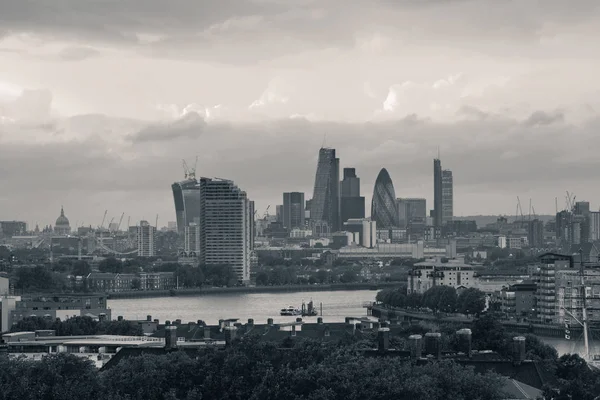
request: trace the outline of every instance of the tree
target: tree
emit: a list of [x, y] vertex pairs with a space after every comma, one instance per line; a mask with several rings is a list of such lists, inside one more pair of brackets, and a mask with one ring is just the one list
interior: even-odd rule
[[90, 272], [91, 274], [91, 268], [89, 264], [85, 261], [83, 260], [79, 260], [74, 263], [73, 262], [72, 270], [72, 274], [76, 276], [85, 276], [89, 275]]
[[134, 278], [132, 281], [131, 285], [131, 289], [136, 290], [142, 289], [141, 288], [141, 280], [138, 278]]
[[485, 306], [485, 293], [478, 289], [474, 288], [469, 288], [462, 291], [458, 297], [457, 302], [457, 311], [461, 313], [466, 315], [475, 314], [475, 315], [479, 314], [484, 310]]
[[119, 273], [123, 272], [123, 263], [119, 260], [113, 257], [108, 257], [100, 262], [98, 268], [100, 272]]
[[452, 286], [434, 286], [426, 291], [423, 296], [423, 305], [435, 311], [451, 312], [455, 310], [457, 299], [456, 291]]
[[356, 282], [358, 279], [357, 274], [353, 271], [345, 271], [340, 277], [340, 282], [345, 283], [349, 283]]

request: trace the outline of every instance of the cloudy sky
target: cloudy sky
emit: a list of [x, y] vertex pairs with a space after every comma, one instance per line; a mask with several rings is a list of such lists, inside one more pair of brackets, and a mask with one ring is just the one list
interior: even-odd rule
[[342, 166], [356, 167], [368, 203], [378, 170], [387, 167], [399, 197], [424, 196], [432, 207], [432, 161], [439, 145], [443, 167], [455, 171], [455, 215], [514, 213], [518, 195], [525, 204], [531, 197], [537, 213], [554, 213], [556, 196], [562, 208], [566, 189], [599, 208], [600, 134], [600, 3], [596, 0], [418, 0], [0, 0], [0, 219], [21, 219], [42, 225], [54, 222], [62, 203], [72, 224], [99, 224], [106, 208], [110, 217], [124, 213], [133, 220], [159, 218], [159, 226], [174, 218], [170, 183], [183, 177], [181, 160], [198, 158], [198, 175], [231, 178], [255, 200], [260, 211], [280, 203], [282, 191], [304, 191], [311, 197], [318, 150], [322, 143], [337, 149]]

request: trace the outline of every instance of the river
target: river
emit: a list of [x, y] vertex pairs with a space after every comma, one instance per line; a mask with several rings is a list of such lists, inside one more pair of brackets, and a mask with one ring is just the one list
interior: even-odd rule
[[[353, 290], [351, 291], [256, 293], [241, 294], [237, 293], [207, 294], [196, 296], [186, 296], [128, 299], [110, 299], [107, 304], [111, 309], [113, 319], [121, 315], [126, 319], [145, 319], [148, 314], [161, 322], [179, 319], [185, 322], [202, 320], [209, 324], [217, 324], [220, 319], [238, 318], [243, 324], [251, 317], [257, 324], [266, 323], [268, 318], [273, 318], [275, 323], [292, 322], [297, 317], [284, 317], [279, 315], [280, 309], [291, 305], [300, 308], [302, 301], [308, 302], [312, 299], [318, 310], [321, 302], [324, 322], [342, 322], [347, 317], [355, 317], [366, 316], [366, 309], [362, 307], [363, 302], [374, 301], [377, 290]], [[583, 339], [570, 340], [542, 337], [543, 341], [557, 349], [559, 355], [576, 352], [583, 353]], [[591, 340], [591, 354], [600, 354], [600, 340]]]
[[373, 290], [355, 290], [351, 291], [257, 293], [237, 294], [227, 293], [192, 296], [128, 299], [110, 299], [107, 304], [111, 310], [112, 318], [122, 316], [126, 319], [145, 319], [148, 314], [161, 322], [179, 319], [186, 322], [202, 320], [209, 324], [216, 324], [221, 319], [237, 318], [244, 323], [250, 318], [254, 319], [255, 323], [266, 323], [268, 318], [273, 318], [275, 323], [293, 321], [297, 317], [283, 317], [279, 315], [279, 310], [285, 307], [292, 306], [300, 308], [302, 301], [308, 302], [312, 299], [318, 311], [322, 302], [323, 318], [325, 322], [342, 322], [347, 316], [366, 316], [366, 309], [362, 307], [363, 302], [374, 301], [377, 291]]

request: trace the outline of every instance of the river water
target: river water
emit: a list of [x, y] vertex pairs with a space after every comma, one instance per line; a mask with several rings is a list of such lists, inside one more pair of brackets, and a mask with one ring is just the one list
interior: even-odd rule
[[[291, 306], [300, 308], [302, 301], [308, 302], [312, 299], [318, 311], [321, 303], [324, 322], [342, 322], [347, 317], [355, 317], [366, 316], [366, 309], [362, 307], [363, 303], [374, 301], [377, 291], [371, 290], [349, 291], [299, 292], [234, 294], [230, 293], [189, 296], [109, 300], [108, 305], [112, 310], [112, 319], [122, 315], [125, 319], [138, 320], [145, 319], [148, 314], [161, 322], [179, 319], [183, 322], [202, 320], [209, 324], [217, 324], [220, 319], [238, 318], [243, 324], [251, 317], [257, 324], [266, 323], [268, 318], [273, 318], [275, 323], [292, 322], [297, 317], [284, 317], [279, 315], [279, 309]], [[570, 353], [583, 353], [583, 339], [570, 340], [543, 337], [543, 341], [557, 349], [559, 355]], [[600, 354], [600, 338], [591, 341], [591, 354]], [[305, 321], [316, 320], [316, 317], [304, 317]]]
[[343, 322], [345, 317], [355, 317], [366, 316], [366, 309], [362, 307], [363, 302], [374, 301], [377, 291], [373, 290], [357, 290], [353, 291], [302, 292], [232, 294], [228, 293], [191, 296], [109, 300], [108, 305], [111, 310], [112, 318], [122, 316], [126, 319], [145, 319], [148, 314], [161, 322], [179, 319], [183, 322], [202, 320], [209, 324], [217, 324], [220, 319], [238, 318], [244, 324], [249, 318], [253, 318], [256, 324], [266, 323], [268, 318], [273, 318], [275, 323], [294, 321], [296, 317], [284, 317], [279, 315], [279, 310], [289, 306], [300, 308], [303, 300], [308, 303], [311, 299], [318, 311], [322, 302], [323, 322]]

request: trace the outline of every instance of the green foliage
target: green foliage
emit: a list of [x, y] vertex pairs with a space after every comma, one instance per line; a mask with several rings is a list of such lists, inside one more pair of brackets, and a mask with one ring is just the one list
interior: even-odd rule
[[53, 320], [41, 317], [27, 317], [17, 322], [11, 329], [12, 332], [46, 330], [55, 330], [57, 336], [84, 335], [109, 334], [110, 335], [143, 336], [143, 331], [139, 324], [129, 321], [105, 321], [101, 322], [93, 320], [91, 317], [82, 316], [84, 317], [74, 317], [70, 318], [65, 321]]
[[547, 386], [544, 391], [544, 398], [555, 400], [569, 400], [573, 399], [582, 400], [597, 400], [600, 393], [600, 372], [597, 370], [591, 370], [583, 359], [579, 355], [573, 354], [567, 354], [559, 358], [556, 364], [556, 374], [557, 380], [556, 384]]
[[456, 311], [467, 315], [474, 314], [480, 314], [484, 310], [485, 306], [485, 293], [478, 289], [474, 288], [469, 288], [462, 291], [458, 296], [457, 300], [457, 304]]
[[431, 309], [435, 311], [452, 312], [456, 309], [457, 296], [456, 291], [453, 287], [447, 286], [434, 286], [426, 291], [423, 295], [423, 301], [422, 299], [423, 306]]
[[52, 271], [42, 266], [37, 266], [32, 268], [28, 267], [21, 267], [16, 270], [15, 277], [15, 288], [27, 292], [45, 292], [56, 291], [58, 292], [66, 290], [66, 279], [58, 273]]

